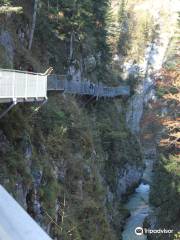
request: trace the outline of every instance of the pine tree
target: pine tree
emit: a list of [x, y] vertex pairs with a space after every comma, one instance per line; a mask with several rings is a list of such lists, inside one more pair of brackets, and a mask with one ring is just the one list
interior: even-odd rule
[[39, 0], [34, 0], [34, 6], [33, 17], [31, 30], [30, 35], [29, 44], [28, 49], [31, 50], [33, 40], [35, 28], [36, 26], [36, 19], [38, 6]]

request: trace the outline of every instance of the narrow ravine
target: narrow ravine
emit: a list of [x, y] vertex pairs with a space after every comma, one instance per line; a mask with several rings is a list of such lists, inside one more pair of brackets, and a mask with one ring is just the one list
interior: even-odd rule
[[[129, 104], [129, 108], [127, 112], [127, 124], [131, 130], [131, 132], [138, 136], [142, 134], [140, 124], [144, 114], [144, 108], [150, 100], [156, 101], [156, 95], [154, 85], [154, 79], [153, 74], [160, 70], [163, 64], [171, 37], [173, 34], [173, 28], [169, 31], [164, 31], [163, 26], [163, 22], [159, 14], [158, 8], [153, 14], [156, 23], [158, 27], [157, 28], [156, 36], [146, 49], [144, 58], [144, 62], [140, 68], [144, 70], [144, 78], [142, 82], [138, 86], [136, 94], [131, 98]], [[145, 169], [140, 183], [133, 194], [129, 198], [126, 204], [125, 203], [125, 208], [129, 210], [131, 216], [127, 219], [122, 236], [122, 240], [146, 240], [147, 236], [143, 234], [135, 234], [136, 228], [142, 228], [144, 223], [145, 218], [153, 211], [149, 203], [149, 199], [150, 187], [152, 179], [154, 161], [156, 161], [156, 147], [150, 143], [148, 144], [141, 141], [140, 146], [147, 146], [143, 148]], [[169, 2], [171, 8], [173, 7]], [[173, 21], [170, 18], [169, 21]]]
[[[149, 214], [151, 210], [151, 208], [149, 204], [149, 200], [150, 184], [152, 179], [153, 169], [153, 163], [155, 159], [153, 155], [146, 154], [147, 150], [145, 150], [145, 155], [144, 159], [145, 165], [145, 169], [143, 175], [143, 176], [139, 185], [136, 189], [134, 193], [129, 199], [125, 206], [129, 211], [131, 215], [127, 220], [122, 236], [123, 236], [123, 240], [130, 240], [143, 239], [143, 240], [147, 239], [145, 235], [136, 235], [135, 230], [138, 227], [143, 227], [143, 224], [145, 219]], [[155, 154], [155, 149], [151, 149], [152, 150]]]

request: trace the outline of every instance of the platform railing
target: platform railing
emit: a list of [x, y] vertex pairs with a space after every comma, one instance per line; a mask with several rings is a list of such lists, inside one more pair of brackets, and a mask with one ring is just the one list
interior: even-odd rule
[[47, 78], [47, 90], [50, 91], [63, 91], [66, 93], [81, 95], [89, 95], [97, 97], [109, 97], [111, 98], [119, 96], [126, 96], [130, 95], [130, 90], [129, 86], [128, 86], [108, 87], [102, 84], [103, 83], [95, 84], [87, 81], [81, 82], [76, 82], [69, 80], [68, 80], [66, 75], [49, 75]]
[[47, 97], [47, 91], [62, 91], [66, 93], [78, 95], [86, 95], [93, 96], [98, 98], [105, 97], [113, 98], [119, 96], [129, 96], [130, 92], [129, 86], [125, 86], [109, 87], [101, 83], [95, 84], [88, 81], [74, 81], [68, 80], [66, 75], [48, 75], [37, 73], [22, 71], [7, 69], [0, 69], [0, 102], [13, 101], [28, 101], [41, 100]]
[[9, 70], [0, 69], [0, 100], [3, 99], [24, 99], [33, 98], [37, 99], [42, 98], [47, 98], [47, 76], [43, 75], [43, 74], [27, 72], [23, 71]]

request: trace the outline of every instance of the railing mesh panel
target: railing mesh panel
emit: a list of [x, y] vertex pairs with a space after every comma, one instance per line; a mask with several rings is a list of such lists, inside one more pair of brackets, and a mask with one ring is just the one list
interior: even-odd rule
[[47, 76], [42, 75], [38, 74], [32, 74], [24, 72], [3, 71], [0, 70], [0, 98], [45, 98], [47, 95]]

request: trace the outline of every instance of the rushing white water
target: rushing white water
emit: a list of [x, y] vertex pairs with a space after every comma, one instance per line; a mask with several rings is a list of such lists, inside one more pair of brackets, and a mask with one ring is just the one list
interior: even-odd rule
[[146, 216], [148, 216], [151, 210], [150, 206], [149, 205], [149, 196], [150, 186], [149, 184], [152, 178], [153, 162], [153, 160], [147, 158], [146, 163], [146, 168], [144, 172], [142, 181], [140, 185], [136, 188], [135, 193], [131, 196], [129, 200], [125, 206], [130, 212], [131, 215], [127, 221], [126, 224], [125, 228], [122, 235], [123, 236], [123, 240], [145, 240], [147, 239], [145, 235], [141, 235], [141, 236], [135, 234], [135, 229], [138, 227], [143, 227], [143, 223]]

